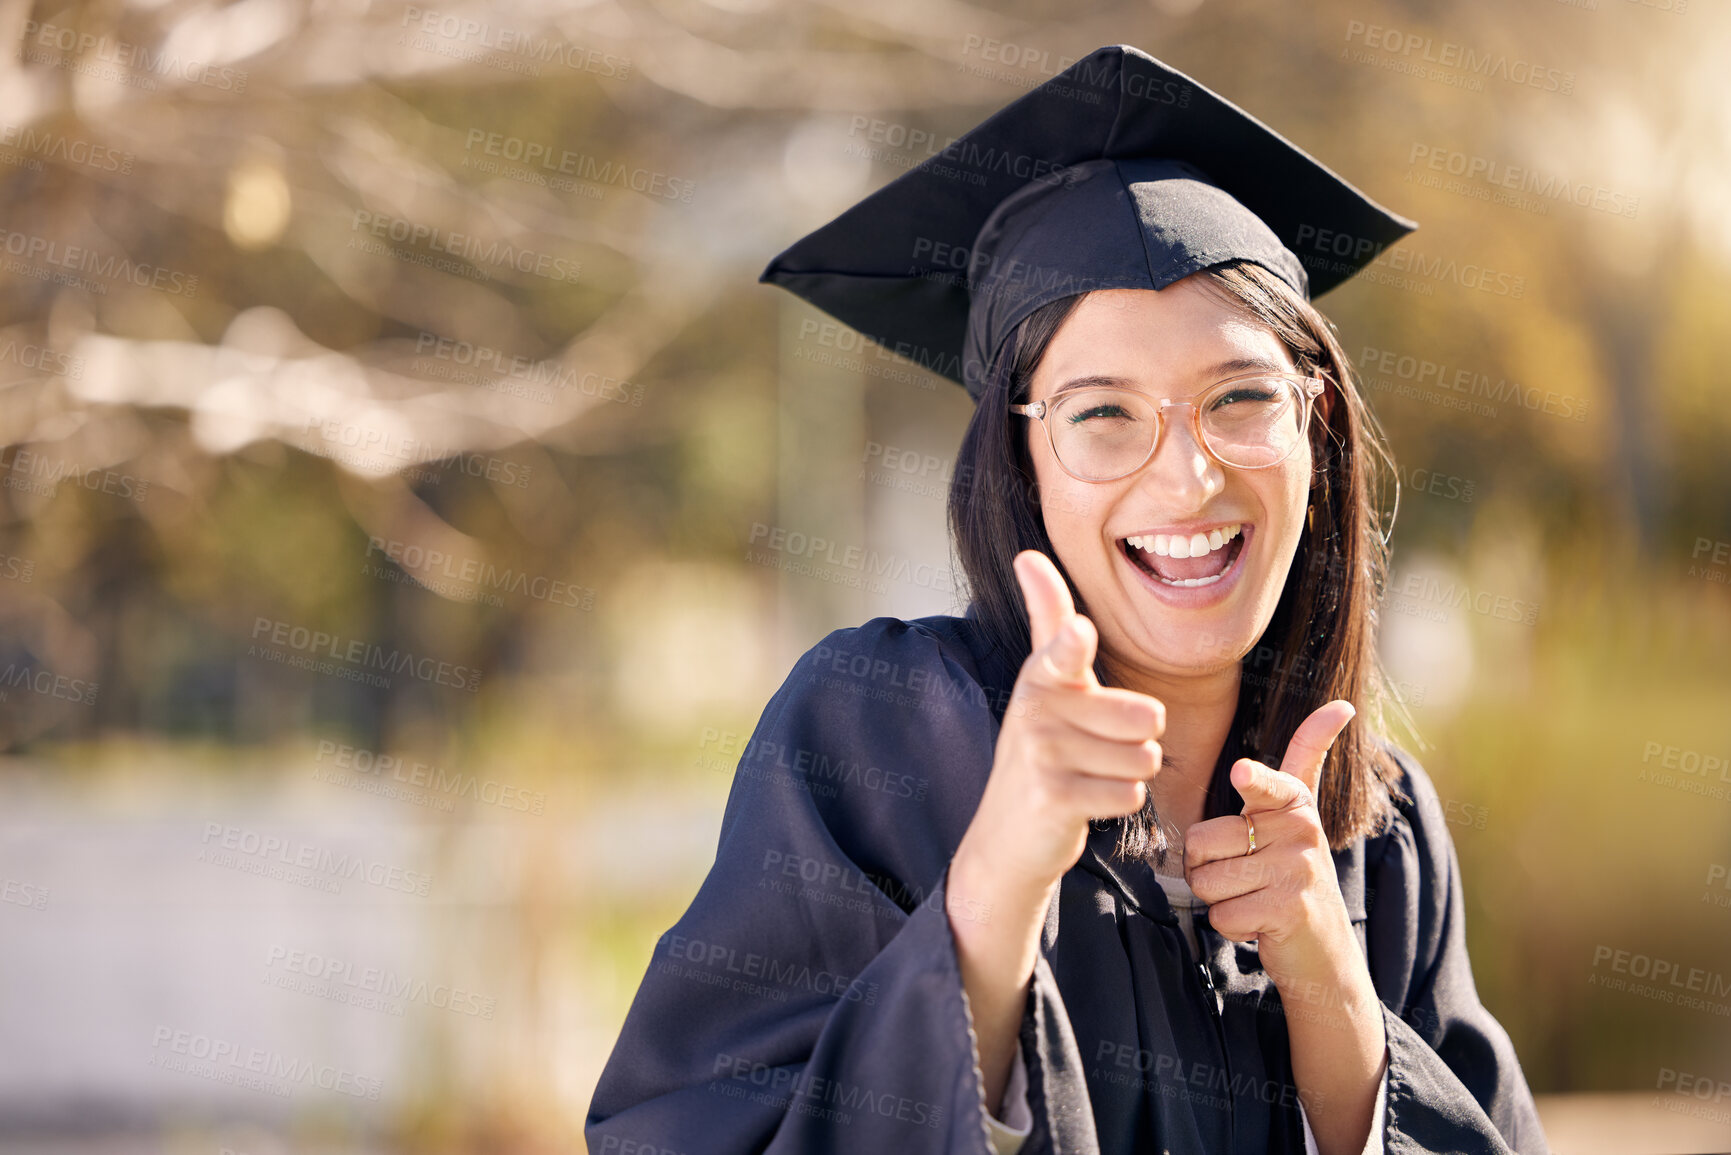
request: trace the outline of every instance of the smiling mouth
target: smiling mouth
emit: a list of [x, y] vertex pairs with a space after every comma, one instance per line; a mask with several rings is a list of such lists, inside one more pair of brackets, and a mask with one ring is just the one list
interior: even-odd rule
[[1180, 535], [1151, 535], [1120, 539], [1119, 548], [1131, 563], [1162, 583], [1173, 587], [1192, 588], [1210, 585], [1218, 581], [1231, 567], [1245, 544], [1241, 525], [1229, 525], [1205, 535], [1198, 534], [1186, 539]]

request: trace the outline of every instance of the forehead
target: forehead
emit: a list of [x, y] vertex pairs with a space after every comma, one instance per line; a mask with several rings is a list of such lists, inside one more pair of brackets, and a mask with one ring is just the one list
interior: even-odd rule
[[1249, 318], [1201, 287], [1194, 274], [1161, 290], [1110, 290], [1091, 293], [1070, 313], [1051, 340], [1033, 378], [1033, 396], [1043, 396], [1074, 377], [1114, 377], [1141, 388], [1170, 395], [1185, 395], [1218, 379], [1214, 371], [1226, 362], [1247, 361], [1265, 365], [1270, 371], [1291, 372], [1296, 368], [1284, 344], [1269, 328]]

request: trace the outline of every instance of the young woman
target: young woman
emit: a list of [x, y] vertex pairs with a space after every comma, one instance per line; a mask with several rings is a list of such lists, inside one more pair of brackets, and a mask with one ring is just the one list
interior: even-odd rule
[[[900, 351], [932, 358], [979, 402], [957, 463], [950, 518], [972, 598], [964, 617], [882, 618], [829, 635], [800, 660], [742, 753], [713, 869], [684, 918], [662, 938], [590, 1110], [589, 1149], [602, 1152], [1364, 1152], [1547, 1150], [1509, 1038], [1478, 1001], [1465, 949], [1460, 874], [1435, 791], [1419, 766], [1379, 735], [1374, 606], [1386, 556], [1374, 506], [1376, 434], [1338, 341], [1306, 297], [1363, 265], [1304, 267], [1291, 246], [1322, 231], [1386, 243], [1410, 228], [1216, 95], [1131, 48], [1102, 49], [960, 140], [952, 161], [1003, 177], [980, 185], [924, 165], [780, 257], [767, 274]], [[963, 277], [937, 276], [951, 247], [962, 249]]]

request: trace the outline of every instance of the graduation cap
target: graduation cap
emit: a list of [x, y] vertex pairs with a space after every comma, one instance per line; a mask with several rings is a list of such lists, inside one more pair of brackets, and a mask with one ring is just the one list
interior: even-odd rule
[[1099, 288], [1160, 289], [1184, 276], [1237, 258], [1263, 265], [1306, 297], [1319, 296], [1358, 272], [1386, 247], [1418, 226], [1377, 204], [1309, 155], [1219, 95], [1132, 46], [1101, 47], [776, 256], [759, 280], [780, 285], [890, 349], [965, 386], [976, 402], [984, 391], [987, 369], [1004, 339], [1029, 313], [1058, 298]]

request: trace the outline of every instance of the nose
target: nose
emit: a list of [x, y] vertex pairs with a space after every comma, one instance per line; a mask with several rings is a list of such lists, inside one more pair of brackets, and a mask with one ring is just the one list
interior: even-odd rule
[[1197, 438], [1192, 406], [1186, 402], [1163, 407], [1153, 454], [1135, 476], [1138, 485], [1146, 485], [1159, 494], [1163, 505], [1181, 513], [1199, 511], [1226, 486], [1224, 468], [1207, 453]]

